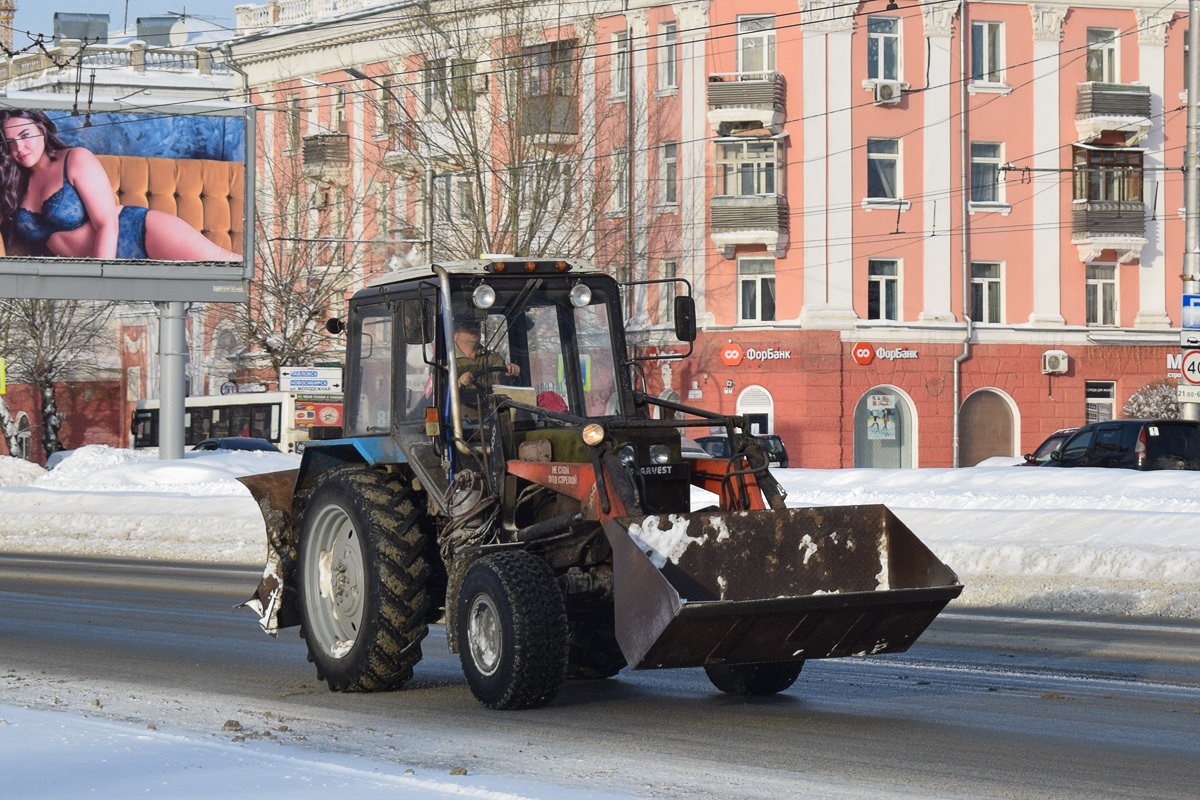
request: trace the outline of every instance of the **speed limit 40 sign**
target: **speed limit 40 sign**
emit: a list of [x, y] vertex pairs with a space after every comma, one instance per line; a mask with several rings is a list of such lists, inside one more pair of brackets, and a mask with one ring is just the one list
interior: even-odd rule
[[1185, 382], [1192, 385], [1200, 385], [1200, 350], [1196, 349], [1184, 351], [1182, 361], [1182, 376]]

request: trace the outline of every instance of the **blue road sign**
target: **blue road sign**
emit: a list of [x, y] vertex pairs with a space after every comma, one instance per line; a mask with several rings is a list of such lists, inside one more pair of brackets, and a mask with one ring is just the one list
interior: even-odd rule
[[1187, 329], [1200, 329], [1200, 295], [1188, 294], [1182, 295], [1182, 318], [1181, 327]]

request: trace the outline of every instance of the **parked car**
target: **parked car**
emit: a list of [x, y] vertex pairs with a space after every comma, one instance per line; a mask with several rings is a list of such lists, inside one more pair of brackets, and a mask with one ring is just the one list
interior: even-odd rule
[[690, 438], [684, 437], [681, 440], [681, 454], [683, 458], [690, 458], [697, 459], [708, 458], [710, 455], [698, 442]]
[[1065, 442], [1079, 428], [1068, 428], [1055, 431], [1037, 448], [1033, 452], [1024, 455], [1025, 462], [1020, 466], [1042, 466], [1051, 460], [1052, 454], [1058, 451]]
[[1110, 467], [1143, 470], [1177, 469], [1200, 470], [1200, 421], [1153, 419], [1122, 419], [1088, 424], [1081, 427], [1053, 454], [1045, 466], [1056, 467]]
[[[762, 441], [767, 454], [770, 468], [789, 468], [789, 459], [786, 447], [779, 436], [775, 434], [755, 435]], [[730, 444], [726, 435], [713, 435], [697, 438], [696, 442], [706, 451], [715, 458], [730, 458]]]
[[276, 446], [266, 439], [247, 437], [221, 437], [202, 440], [192, 448], [195, 451], [237, 450], [244, 451], [258, 451], [281, 452]]

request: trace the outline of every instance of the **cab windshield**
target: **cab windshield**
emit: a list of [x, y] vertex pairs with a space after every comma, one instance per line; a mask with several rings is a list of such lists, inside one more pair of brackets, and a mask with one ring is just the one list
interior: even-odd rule
[[571, 282], [546, 278], [516, 284], [494, 280], [487, 282], [497, 293], [496, 303], [484, 313], [467, 303], [455, 317], [457, 323], [467, 319], [479, 322], [483, 352], [497, 364], [515, 365], [515, 370], [507, 367], [496, 383], [528, 391], [511, 393], [518, 398], [547, 409], [587, 417], [618, 415], [623, 402], [617, 379], [618, 371], [614, 355], [611, 315], [615, 299], [601, 286], [592, 285], [591, 302], [579, 308], [571, 304], [568, 294]]

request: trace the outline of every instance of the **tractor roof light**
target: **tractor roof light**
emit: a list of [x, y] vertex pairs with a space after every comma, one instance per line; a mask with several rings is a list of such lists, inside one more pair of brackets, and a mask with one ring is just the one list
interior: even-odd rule
[[582, 283], [576, 283], [571, 289], [569, 293], [569, 298], [572, 305], [577, 308], [583, 308], [591, 304], [592, 296], [592, 291], [588, 286]]
[[475, 306], [480, 309], [487, 309], [493, 306], [496, 300], [496, 293], [494, 289], [486, 284], [479, 284], [474, 290], [472, 296], [472, 300]]

